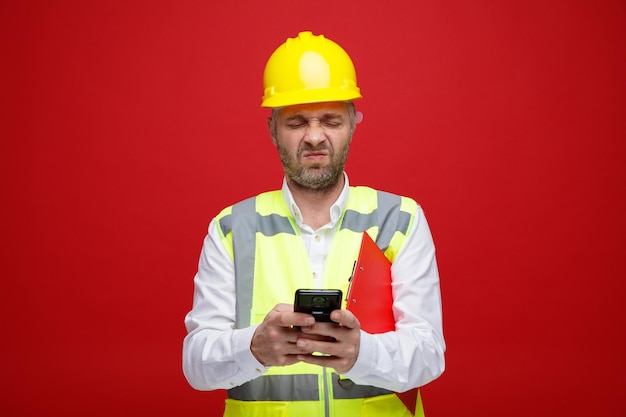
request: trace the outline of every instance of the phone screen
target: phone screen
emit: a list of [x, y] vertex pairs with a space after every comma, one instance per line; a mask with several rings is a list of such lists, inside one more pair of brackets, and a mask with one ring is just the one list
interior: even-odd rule
[[334, 310], [341, 308], [342, 296], [342, 291], [337, 289], [316, 290], [310, 289], [298, 289], [295, 294], [294, 311], [298, 312], [302, 312], [313, 315], [317, 321], [326, 322], [330, 322], [330, 313]]

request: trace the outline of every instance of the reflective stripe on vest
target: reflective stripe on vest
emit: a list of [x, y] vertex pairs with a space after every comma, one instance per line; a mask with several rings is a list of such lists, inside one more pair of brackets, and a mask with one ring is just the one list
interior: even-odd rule
[[[238, 387], [229, 389], [228, 398], [246, 401], [318, 401], [320, 396], [317, 384], [318, 374], [298, 374], [294, 375], [271, 375], [255, 379]], [[358, 385], [347, 379], [340, 379], [340, 375], [332, 373], [333, 399], [345, 399], [368, 398], [383, 395], [394, 393], [388, 390], [371, 386]]]

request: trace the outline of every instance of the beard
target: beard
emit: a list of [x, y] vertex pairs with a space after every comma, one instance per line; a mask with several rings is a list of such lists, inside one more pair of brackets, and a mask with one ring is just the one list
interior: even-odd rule
[[[349, 142], [336, 153], [330, 146], [324, 145], [315, 147], [305, 143], [299, 148], [295, 157], [278, 144], [279, 155], [283, 165], [284, 171], [286, 176], [295, 183], [305, 188], [316, 190], [323, 190], [337, 183], [340, 177], [343, 173], [348, 154], [349, 146]], [[327, 150], [331, 161], [326, 167], [319, 164], [315, 164], [309, 167], [303, 166], [299, 161], [303, 152], [308, 151], [320, 151]]]

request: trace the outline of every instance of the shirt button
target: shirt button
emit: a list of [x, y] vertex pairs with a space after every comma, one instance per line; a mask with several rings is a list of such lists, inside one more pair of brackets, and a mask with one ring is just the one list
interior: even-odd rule
[[320, 237], [319, 235], [315, 235], [314, 239], [315, 239], [316, 242], [319, 242], [320, 241]]
[[316, 278], [317, 274], [318, 273], [314, 272], [312, 274], [313, 278]]

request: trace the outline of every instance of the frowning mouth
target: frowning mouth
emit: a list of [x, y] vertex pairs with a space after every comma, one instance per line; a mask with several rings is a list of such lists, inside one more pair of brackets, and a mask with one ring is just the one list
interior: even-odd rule
[[319, 159], [327, 157], [330, 153], [326, 150], [306, 150], [301, 153], [301, 157], [303, 158], [310, 159]]

